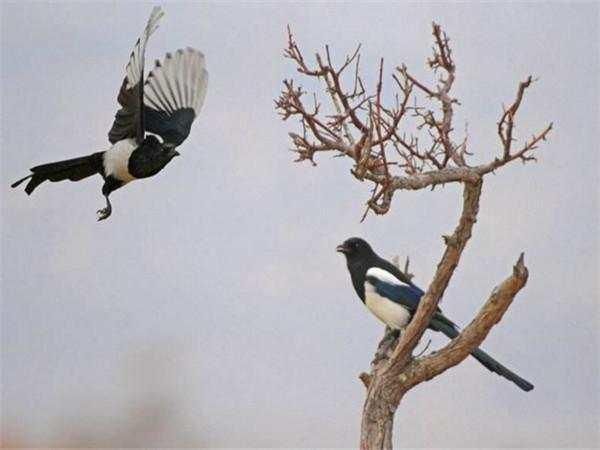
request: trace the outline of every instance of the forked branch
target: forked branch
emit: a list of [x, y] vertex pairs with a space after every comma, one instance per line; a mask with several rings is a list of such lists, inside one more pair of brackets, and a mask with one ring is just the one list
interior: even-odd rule
[[459, 335], [439, 351], [424, 357], [413, 360], [404, 372], [405, 378], [403, 388], [407, 390], [420, 383], [431, 379], [463, 361], [468, 355], [484, 341], [492, 327], [500, 321], [517, 294], [526, 284], [528, 277], [528, 270], [524, 263], [524, 256], [522, 253], [514, 267], [511, 275], [495, 288], [479, 312], [472, 321]]
[[[314, 94], [309, 101], [305, 91], [291, 80], [284, 80], [284, 88], [275, 104], [283, 120], [294, 118], [300, 122], [302, 133], [290, 132], [293, 149], [298, 155], [297, 161], [309, 161], [316, 166], [316, 153], [329, 152], [353, 159], [352, 175], [360, 181], [367, 180], [373, 184], [372, 193], [366, 209], [382, 215], [390, 209], [394, 191], [406, 189], [412, 190], [457, 182], [475, 182], [483, 176], [517, 159], [527, 162], [535, 159], [534, 152], [552, 129], [551, 123], [527, 140], [518, 149], [514, 149], [515, 118], [527, 90], [534, 82], [531, 76], [519, 84], [515, 101], [503, 111], [498, 124], [498, 133], [501, 143], [500, 155], [488, 163], [474, 166], [468, 164], [469, 152], [466, 135], [455, 140], [454, 108], [461, 104], [452, 93], [456, 78], [456, 68], [449, 38], [439, 25], [434, 23], [432, 29], [434, 43], [433, 54], [427, 62], [434, 75], [433, 85], [414, 77], [405, 65], [398, 66], [388, 80], [384, 75], [384, 59], [380, 60], [375, 85], [370, 89], [364, 84], [360, 71], [360, 45], [337, 67], [334, 62], [329, 46], [325, 46], [324, 56], [316, 54], [314, 63], [308, 63], [288, 27], [288, 43], [283, 55], [292, 61], [303, 78], [324, 81], [328, 98], [320, 99]], [[417, 122], [417, 129], [410, 134], [403, 130], [405, 121], [410, 117]], [[393, 95], [383, 95], [387, 84]], [[394, 98], [390, 104], [384, 103], [384, 98]]]

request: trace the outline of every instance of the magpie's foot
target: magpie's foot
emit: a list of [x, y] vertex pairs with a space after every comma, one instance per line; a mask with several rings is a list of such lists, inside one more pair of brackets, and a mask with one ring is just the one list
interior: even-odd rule
[[100, 221], [104, 220], [110, 216], [112, 211], [111, 205], [110, 204], [105, 208], [101, 209], [97, 211], [98, 221]]
[[105, 195], [106, 203], [106, 207], [97, 211], [98, 218], [97, 220], [99, 221], [104, 220], [110, 216], [112, 212], [112, 206], [110, 201], [108, 195]]

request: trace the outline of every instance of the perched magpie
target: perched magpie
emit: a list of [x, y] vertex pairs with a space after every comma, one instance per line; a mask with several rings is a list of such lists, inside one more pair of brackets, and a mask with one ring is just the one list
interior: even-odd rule
[[202, 107], [207, 90], [208, 74], [205, 68], [205, 59], [202, 53], [192, 48], [180, 49], [173, 54], [167, 53], [163, 63], [158, 62], [144, 81], [145, 47], [150, 36], [158, 27], [158, 22], [164, 14], [159, 7], [154, 7], [144, 30], [134, 47], [126, 68], [126, 75], [120, 88], [117, 100], [121, 107], [117, 112], [107, 138], [112, 145], [108, 150], [77, 158], [40, 165], [30, 169], [32, 173], [12, 184], [13, 189], [29, 178], [25, 191], [30, 195], [38, 185], [47, 180], [54, 182], [65, 180], [78, 181], [98, 173], [104, 178], [102, 193], [106, 199], [106, 207], [98, 211], [98, 221], [110, 216], [112, 208], [109, 198], [110, 193], [135, 179], [151, 177], [161, 171], [179, 153], [175, 150], [189, 135], [192, 123]]
[[[337, 251], [345, 255], [352, 282], [356, 292], [368, 309], [380, 320], [394, 330], [402, 330], [407, 326], [416, 310], [424, 292], [394, 265], [378, 256], [367, 242], [362, 239], [354, 237], [348, 239], [342, 244], [337, 247]], [[483, 351], [477, 348], [470, 354], [489, 370], [511, 381], [525, 391], [531, 391], [534, 386], [505, 367]], [[459, 335], [459, 328], [437, 308], [429, 324], [430, 329], [441, 332], [451, 339]]]

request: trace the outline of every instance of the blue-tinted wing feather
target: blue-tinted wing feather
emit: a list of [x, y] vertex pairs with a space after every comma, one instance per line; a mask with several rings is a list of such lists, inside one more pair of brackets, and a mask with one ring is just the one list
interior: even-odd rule
[[[425, 292], [413, 284], [406, 283], [398, 279], [395, 275], [380, 267], [375, 267], [368, 270], [366, 276], [366, 282], [373, 286], [377, 294], [414, 312], [417, 310], [420, 300]], [[458, 327], [449, 319], [443, 315], [438, 306], [429, 325], [431, 329], [444, 332], [448, 337], [453, 338], [458, 334]]]
[[420, 299], [424, 293], [421, 289], [413, 285], [392, 283], [387, 281], [382, 280], [374, 276], [367, 276], [367, 281], [372, 284], [376, 291], [379, 295], [408, 308], [414, 311], [417, 309]]

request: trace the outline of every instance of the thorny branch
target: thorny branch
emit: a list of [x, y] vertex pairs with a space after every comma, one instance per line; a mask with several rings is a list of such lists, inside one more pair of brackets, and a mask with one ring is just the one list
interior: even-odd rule
[[[380, 60], [374, 88], [369, 92], [361, 76], [360, 63], [360, 44], [339, 67], [335, 66], [329, 47], [325, 46], [324, 56], [316, 54], [314, 63], [308, 63], [288, 26], [288, 45], [283, 56], [293, 61], [298, 72], [306, 78], [325, 81], [328, 97], [324, 107], [316, 95], [308, 96], [306, 91], [292, 80], [284, 80], [284, 88], [274, 105], [284, 121], [293, 117], [301, 123], [301, 133], [290, 132], [293, 150], [297, 155], [296, 161], [309, 161], [316, 166], [315, 155], [320, 152], [333, 152], [338, 156], [350, 157], [353, 161], [352, 175], [361, 181], [368, 180], [374, 185], [363, 219], [369, 211], [384, 215], [390, 208], [394, 191], [406, 189], [412, 190], [455, 182], [475, 182], [481, 177], [516, 159], [526, 162], [535, 160], [533, 153], [552, 129], [552, 123], [523, 143], [518, 149], [514, 149], [515, 118], [527, 90], [534, 81], [531, 76], [519, 84], [515, 101], [503, 111], [498, 124], [498, 134], [502, 145], [501, 155], [487, 164], [470, 165], [467, 135], [456, 140], [453, 122], [455, 107], [460, 104], [452, 93], [456, 77], [456, 70], [449, 38], [438, 24], [432, 23], [433, 54], [426, 62], [436, 78], [433, 85], [415, 78], [405, 65], [398, 66], [391, 75], [391, 94], [384, 95], [384, 59]], [[403, 131], [403, 124], [410, 119], [418, 123], [414, 132]]]

